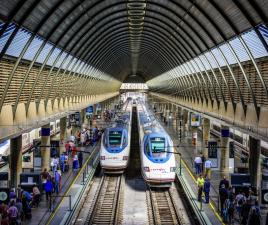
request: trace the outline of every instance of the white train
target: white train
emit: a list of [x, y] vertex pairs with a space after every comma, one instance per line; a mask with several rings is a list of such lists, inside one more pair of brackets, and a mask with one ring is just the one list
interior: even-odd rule
[[150, 114], [150, 113], [145, 106], [145, 104], [140, 101], [137, 107], [138, 112], [139, 134], [140, 147], [141, 167], [141, 173], [144, 179], [148, 185], [153, 186], [170, 186], [175, 179], [176, 164], [175, 157], [173, 153], [174, 149], [173, 143], [170, 137], [159, 123]]
[[101, 146], [100, 153], [100, 164], [103, 169], [105, 173], [123, 173], [128, 164], [130, 151], [131, 122], [132, 116], [132, 104], [127, 100], [123, 107], [123, 111], [122, 113], [112, 127], [106, 128], [104, 133], [102, 136]]

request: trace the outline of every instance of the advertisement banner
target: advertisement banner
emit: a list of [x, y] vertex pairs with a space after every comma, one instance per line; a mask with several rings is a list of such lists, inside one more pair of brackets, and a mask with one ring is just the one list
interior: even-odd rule
[[200, 114], [191, 113], [191, 126], [194, 127], [199, 127], [201, 124], [201, 118]]

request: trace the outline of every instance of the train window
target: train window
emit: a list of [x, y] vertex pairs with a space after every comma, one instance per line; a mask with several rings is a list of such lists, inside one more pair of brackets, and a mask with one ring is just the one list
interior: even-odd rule
[[153, 157], [161, 157], [163, 154], [165, 150], [165, 138], [151, 138], [151, 145], [152, 153]]
[[115, 146], [119, 146], [121, 145], [122, 133], [121, 131], [110, 131], [109, 134], [109, 145]]

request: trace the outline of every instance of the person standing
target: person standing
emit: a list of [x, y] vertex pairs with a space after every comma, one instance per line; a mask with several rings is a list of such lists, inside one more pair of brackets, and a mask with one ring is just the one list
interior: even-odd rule
[[63, 152], [60, 156], [60, 164], [61, 172], [64, 173], [65, 171], [65, 155]]
[[83, 162], [83, 155], [82, 151], [79, 151], [78, 155], [79, 167], [82, 168]]
[[228, 190], [226, 189], [224, 184], [223, 183], [219, 191], [220, 201], [221, 215], [223, 215], [224, 208], [224, 204], [225, 202], [228, 197]]
[[[201, 157], [202, 163], [201, 169], [203, 174], [204, 174], [205, 170], [204, 168], [206, 159], [203, 153]], [[205, 177], [206, 177], [206, 176], [205, 175]], [[210, 178], [209, 177], [209, 179], [210, 179]]]
[[32, 194], [33, 192], [33, 197], [32, 206], [37, 207], [38, 207], [39, 203], [41, 199], [41, 194], [36, 184], [33, 188]]
[[202, 201], [202, 195], [204, 184], [205, 183], [204, 179], [201, 174], [200, 174], [198, 178], [197, 179], [198, 193], [198, 201]]
[[205, 162], [205, 176], [209, 178], [207, 179], [211, 179], [211, 173], [212, 163], [210, 159], [207, 159]]
[[79, 165], [78, 164], [78, 156], [76, 155], [74, 155], [73, 160], [73, 170], [77, 170]]
[[210, 187], [211, 185], [208, 177], [207, 179], [206, 177], [204, 185], [205, 200], [206, 203], [209, 203], [209, 197]]
[[201, 171], [202, 160], [200, 156], [196, 156], [194, 160], [196, 172], [196, 175], [198, 175], [202, 172]]
[[61, 176], [59, 172], [57, 170], [55, 173], [55, 191], [58, 196], [60, 189]]
[[226, 177], [225, 175], [221, 181], [220, 180], [219, 186], [219, 190], [222, 186], [223, 184], [228, 191], [230, 184], [229, 186], [229, 182], [226, 178]]
[[15, 205], [14, 199], [13, 201], [12, 199], [9, 209], [6, 211], [8, 212], [9, 220], [10, 225], [15, 225], [17, 224], [18, 214], [18, 210], [16, 206]]

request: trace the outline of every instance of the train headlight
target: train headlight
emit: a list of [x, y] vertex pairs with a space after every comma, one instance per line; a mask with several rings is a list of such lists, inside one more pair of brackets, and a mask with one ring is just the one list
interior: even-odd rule
[[100, 160], [105, 160], [105, 156], [100, 156]]
[[128, 160], [128, 156], [123, 156], [123, 160]]
[[170, 167], [170, 172], [176, 172], [176, 167]]
[[143, 167], [144, 171], [146, 172], [150, 172], [150, 171], [149, 167]]

